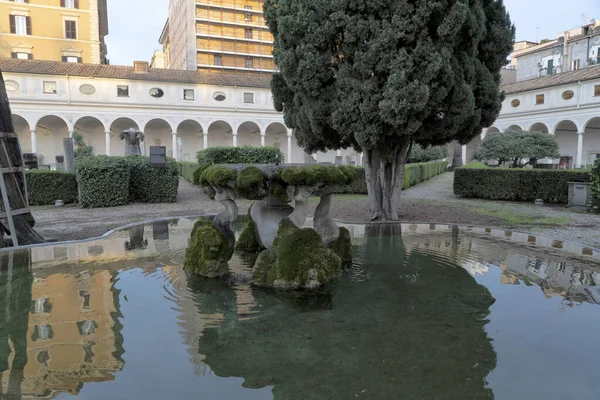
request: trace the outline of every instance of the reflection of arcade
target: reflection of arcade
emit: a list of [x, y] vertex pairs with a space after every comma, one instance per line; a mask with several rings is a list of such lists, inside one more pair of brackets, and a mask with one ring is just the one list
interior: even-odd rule
[[[10, 378], [2, 376], [12, 398], [29, 397], [53, 398], [62, 391], [77, 395], [85, 382], [102, 382], [114, 379], [114, 372], [121, 370], [124, 364], [121, 356], [124, 352], [122, 345], [121, 325], [118, 321], [119, 311], [119, 293], [114, 287], [114, 272], [106, 270], [91, 272], [84, 271], [77, 274], [61, 274], [37, 270], [34, 275], [28, 267], [29, 252], [2, 253], [2, 269], [0, 273], [0, 313], [4, 313], [6, 309], [13, 309], [10, 315], [2, 318], [0, 329], [0, 370], [9, 370], [4, 360], [12, 358], [11, 349], [6, 346], [6, 337], [10, 337], [14, 347], [14, 360], [10, 368]], [[8, 257], [20, 258], [11, 272]], [[10, 323], [3, 323], [7, 317]]]
[[[408, 253], [399, 234], [399, 226], [374, 225], [368, 227], [362, 248], [364, 264], [361, 271], [349, 271], [360, 279], [342, 278], [331, 285], [331, 303], [325, 302], [322, 309], [300, 312], [271, 294], [260, 290], [253, 291], [257, 307], [266, 312], [255, 318], [245, 320], [221, 310], [224, 304], [232, 304], [236, 295], [230, 287], [229, 295], [219, 292], [222, 302], [200, 301], [198, 307], [201, 313], [222, 312], [227, 321], [220, 325], [206, 329], [199, 340], [198, 351], [206, 357], [204, 361], [217, 376], [245, 378], [244, 388], [261, 388], [273, 385], [275, 399], [324, 399], [331, 398], [348, 399], [358, 397], [377, 399], [456, 399], [493, 398], [493, 393], [486, 387], [485, 378], [496, 365], [496, 356], [484, 329], [489, 309], [494, 300], [486, 288], [478, 284], [465, 270], [445, 261], [430, 258], [417, 251]], [[201, 282], [193, 289], [215, 293], [211, 288], [203, 288]]]

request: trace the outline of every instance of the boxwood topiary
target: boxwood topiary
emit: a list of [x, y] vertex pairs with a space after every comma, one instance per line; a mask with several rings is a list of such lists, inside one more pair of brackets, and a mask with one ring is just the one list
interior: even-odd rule
[[43, 170], [31, 170], [26, 172], [27, 187], [30, 205], [54, 205], [56, 200], [62, 200], [66, 203], [76, 203], [78, 199], [78, 187], [76, 174], [72, 172], [49, 171]]
[[321, 183], [329, 185], [346, 185], [351, 183], [355, 177], [355, 173], [352, 167], [346, 166], [324, 165], [309, 165], [311, 166], [289, 167], [283, 167], [280, 174], [281, 180], [290, 185], [307, 185], [309, 186]]
[[234, 169], [216, 165], [207, 168], [202, 172], [201, 177], [201, 185], [206, 186], [210, 185], [213, 186], [225, 186], [231, 182], [236, 180], [237, 175], [237, 171]]
[[219, 164], [273, 164], [278, 161], [283, 163], [284, 159], [282, 152], [278, 149], [274, 147], [252, 147], [248, 146], [234, 147], [226, 147], [212, 147], [201, 151], [197, 153], [197, 159], [199, 164], [206, 164], [210, 165]]
[[179, 182], [179, 176], [177, 163], [174, 159], [168, 158], [166, 167], [151, 166], [149, 157], [139, 156], [125, 157], [130, 169], [130, 202], [153, 203], [172, 203], [176, 201]]
[[130, 169], [127, 161], [122, 157], [94, 156], [96, 157], [81, 157], [76, 160], [76, 164], [77, 182], [79, 187], [80, 195], [79, 201], [82, 206], [91, 208], [96, 207], [108, 207], [124, 205], [129, 202]]

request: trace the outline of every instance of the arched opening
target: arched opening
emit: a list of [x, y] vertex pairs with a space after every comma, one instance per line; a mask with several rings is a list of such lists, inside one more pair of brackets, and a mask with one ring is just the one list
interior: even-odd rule
[[489, 127], [485, 133], [485, 135], [492, 133], [500, 133], [500, 130], [496, 127], [490, 127], [490, 129]]
[[[126, 117], [121, 117], [112, 122], [110, 128], [110, 134], [111, 138], [110, 143], [110, 152], [111, 156], [124, 156], [125, 152], [125, 142], [119, 138], [119, 134], [126, 130], [131, 129], [140, 130], [138, 123], [131, 119]], [[144, 150], [142, 147], [142, 153]]]
[[508, 132], [521, 132], [524, 130], [518, 125], [511, 125], [505, 130]]
[[238, 146], [244, 146], [261, 147], [261, 130], [257, 123], [251, 122], [245, 122], [239, 126], [238, 131]]
[[32, 153], [31, 130], [29, 123], [24, 118], [19, 115], [13, 114], [11, 115], [15, 131], [18, 136], [21, 148], [22, 153]]
[[477, 148], [481, 145], [482, 141], [481, 135], [477, 135], [467, 146], [467, 153], [466, 162], [468, 163], [473, 160], [472, 159], [474, 153]]
[[146, 124], [143, 131], [145, 136], [144, 142], [146, 150], [143, 150], [143, 154], [149, 154], [149, 146], [163, 146], [167, 148], [167, 157], [174, 157], [172, 138], [172, 133], [173, 131], [169, 123], [162, 119], [153, 119]]
[[534, 123], [529, 129], [530, 132], [537, 132], [544, 133], [548, 133], [549, 131], [548, 127], [543, 123], [541, 123], [537, 122], [539, 123]]
[[282, 151], [286, 159], [286, 162], [292, 162], [288, 160], [287, 149], [287, 128], [281, 123], [271, 123], [265, 131], [265, 146], [273, 147], [277, 148]]
[[60, 117], [53, 115], [48, 115], [41, 118], [36, 125], [36, 138], [38, 154], [38, 164], [41, 166], [48, 166], [51, 168], [55, 168], [56, 164], [56, 155], [64, 155], [63, 143], [63, 139], [69, 137], [69, 132], [67, 123]]
[[593, 165], [597, 159], [600, 159], [600, 117], [595, 117], [586, 123], [583, 137], [583, 141], [582, 164], [585, 166]]
[[559, 150], [561, 157], [559, 161], [559, 168], [564, 169], [574, 168], [577, 157], [577, 137], [578, 129], [575, 123], [568, 120], [559, 122], [554, 130], [554, 135], [559, 145]]
[[226, 122], [222, 121], [215, 121], [209, 126], [208, 131], [208, 147], [227, 146], [233, 146], [233, 130], [230, 124]]
[[203, 149], [203, 128], [196, 120], [185, 120], [178, 125], [177, 129], [178, 139], [181, 143], [180, 149], [181, 161], [192, 162], [196, 161], [196, 156], [197, 152]]
[[94, 154], [99, 155], [106, 155], [106, 147], [105, 128], [101, 121], [94, 117], [86, 116], [78, 119], [74, 125], [74, 131], [83, 137], [84, 141], [90, 146], [94, 147]]

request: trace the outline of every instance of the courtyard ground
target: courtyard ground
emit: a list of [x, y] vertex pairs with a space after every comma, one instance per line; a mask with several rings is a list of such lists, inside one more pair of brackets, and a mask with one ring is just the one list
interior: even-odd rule
[[[445, 173], [402, 192], [400, 211], [401, 220], [407, 222], [430, 222], [503, 228], [507, 228], [545, 235], [557, 239], [574, 241], [600, 248], [600, 215], [576, 212], [567, 209], [563, 206], [537, 206], [532, 204], [457, 198], [452, 191], [453, 173]], [[33, 213], [37, 222], [36, 228], [42, 236], [60, 241], [82, 239], [100, 236], [108, 231], [127, 224], [165, 217], [175, 217], [217, 213], [222, 209], [220, 203], [210, 200], [202, 190], [186, 181], [181, 179], [177, 204], [134, 204], [118, 207], [99, 209], [82, 209], [75, 205], [68, 205], [59, 209], [53, 206], [33, 207]], [[341, 195], [333, 197], [332, 212], [334, 218], [348, 222], [368, 222], [367, 197], [362, 195]], [[241, 215], [245, 213], [252, 202], [243, 200], [238, 203]], [[318, 198], [311, 202], [312, 210], [317, 206]]]

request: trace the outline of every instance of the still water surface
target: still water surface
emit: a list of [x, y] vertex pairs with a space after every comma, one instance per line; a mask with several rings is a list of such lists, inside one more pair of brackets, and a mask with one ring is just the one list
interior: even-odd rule
[[38, 248], [16, 253], [0, 253], [0, 398], [147, 399], [558, 399], [600, 399], [600, 268], [596, 250], [503, 231], [460, 229], [442, 225], [351, 226], [356, 261], [343, 277], [318, 293], [295, 295], [273, 293], [249, 286], [252, 259], [237, 253], [231, 262], [232, 278], [213, 281], [187, 278], [181, 266], [193, 220], [183, 219], [133, 228], [96, 241]]

